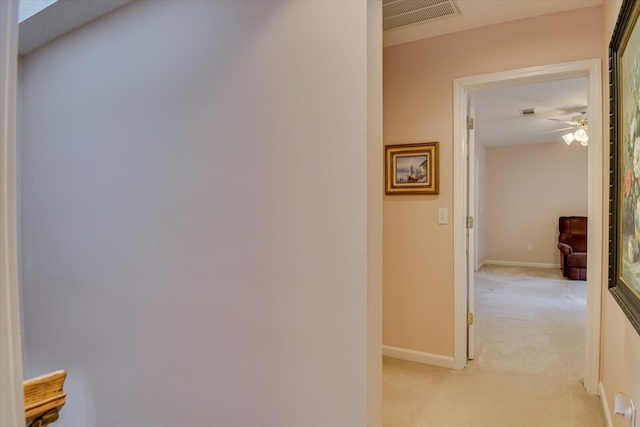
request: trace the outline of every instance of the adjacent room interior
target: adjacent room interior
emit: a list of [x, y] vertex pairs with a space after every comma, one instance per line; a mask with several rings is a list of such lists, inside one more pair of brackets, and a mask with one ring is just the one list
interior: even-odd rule
[[475, 107], [475, 150], [477, 183], [475, 228], [478, 268], [473, 283], [475, 287], [475, 359], [479, 364], [513, 371], [579, 380], [584, 380], [584, 361], [586, 322], [586, 282], [565, 279], [560, 268], [560, 252], [558, 248], [559, 216], [587, 216], [588, 198], [588, 144], [582, 145], [577, 141], [567, 144], [561, 136], [579, 129], [578, 121], [584, 121], [582, 128], [588, 130], [587, 78], [575, 78], [473, 92], [471, 96]]

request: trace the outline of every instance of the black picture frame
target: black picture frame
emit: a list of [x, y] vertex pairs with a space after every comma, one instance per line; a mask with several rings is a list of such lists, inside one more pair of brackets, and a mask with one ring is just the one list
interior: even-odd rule
[[609, 47], [610, 107], [610, 184], [609, 215], [609, 290], [635, 329], [640, 335], [640, 26], [638, 26], [638, 15], [640, 11], [640, 2], [633, 0], [624, 0]]

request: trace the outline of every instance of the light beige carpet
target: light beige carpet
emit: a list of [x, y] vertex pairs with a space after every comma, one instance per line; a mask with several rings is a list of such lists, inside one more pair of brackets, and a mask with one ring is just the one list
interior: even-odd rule
[[598, 397], [586, 394], [582, 385], [577, 382], [529, 374], [518, 373], [480, 366], [473, 361], [464, 371], [456, 371], [388, 358], [383, 359], [383, 427], [604, 427], [605, 423]]
[[488, 265], [475, 274], [475, 339], [476, 359], [479, 365], [514, 371], [568, 379], [578, 381], [583, 380], [584, 372], [586, 321], [586, 282], [564, 279], [559, 269], [524, 268]]
[[583, 375], [586, 308], [586, 281], [565, 281], [558, 270], [488, 266], [476, 274], [476, 358], [461, 372], [387, 358], [383, 362], [383, 427], [390, 427], [591, 427], [601, 427], [605, 424], [599, 398], [586, 394], [581, 380]]

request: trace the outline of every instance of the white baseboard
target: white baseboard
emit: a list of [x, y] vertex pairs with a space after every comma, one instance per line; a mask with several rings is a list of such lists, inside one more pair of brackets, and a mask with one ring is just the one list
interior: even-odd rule
[[499, 265], [506, 266], [523, 267], [546, 268], [550, 269], [555, 268], [560, 269], [560, 264], [534, 263], [524, 262], [510, 261], [490, 260], [486, 260], [481, 263], [481, 266], [488, 265]]
[[478, 271], [483, 268], [486, 264], [486, 259], [485, 261], [480, 262], [476, 270], [477, 271]]
[[451, 356], [445, 356], [433, 354], [412, 350], [383, 345], [383, 356], [389, 357], [402, 360], [419, 363], [441, 367], [450, 369], [454, 369], [454, 358]]
[[613, 424], [611, 414], [609, 409], [605, 391], [602, 382], [600, 382], [598, 386], [600, 398], [601, 403], [604, 414], [606, 425], [608, 427], [613, 427]]

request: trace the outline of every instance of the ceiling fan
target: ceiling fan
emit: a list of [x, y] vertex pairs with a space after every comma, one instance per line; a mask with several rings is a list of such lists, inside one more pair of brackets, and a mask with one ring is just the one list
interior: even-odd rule
[[573, 117], [568, 121], [554, 118], [548, 119], [568, 124], [571, 126], [551, 131], [556, 132], [567, 130], [571, 130], [572, 131], [561, 136], [568, 146], [575, 140], [579, 142], [582, 146], [588, 146], [588, 124], [587, 107], [583, 107], [578, 111], [579, 115]]

